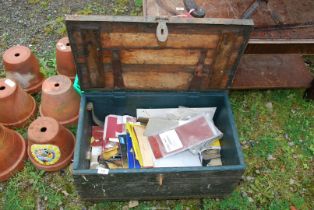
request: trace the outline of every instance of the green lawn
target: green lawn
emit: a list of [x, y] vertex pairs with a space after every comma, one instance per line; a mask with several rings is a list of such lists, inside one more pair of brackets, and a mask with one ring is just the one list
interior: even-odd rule
[[[265, 91], [236, 91], [229, 93], [247, 166], [245, 174], [241, 183], [231, 196], [223, 200], [215, 200], [209, 199], [141, 202], [137, 209], [158, 208], [168, 207], [172, 209], [197, 209], [201, 207], [205, 209], [288, 209], [291, 204], [300, 209], [313, 209], [314, 188], [313, 167], [314, 143], [314, 103], [303, 100], [303, 90], [269, 90]], [[84, 203], [79, 199], [74, 187], [70, 167], [63, 172], [47, 173], [36, 169], [28, 160], [25, 169], [12, 178], [8, 182], [1, 185], [0, 199], [1, 197], [0, 209], [34, 209], [38, 204], [51, 209], [58, 209], [61, 205], [65, 209], [81, 209], [85, 207], [93, 209], [121, 209], [128, 202], [105, 202], [96, 204]], [[26, 136], [26, 129], [19, 129], [20, 133]], [[49, 63], [53, 69], [54, 62]], [[34, 97], [39, 101], [39, 96]], [[53, 57], [47, 59], [53, 61]], [[45, 65], [48, 62], [41, 62]], [[43, 66], [47, 70], [48, 66]]]

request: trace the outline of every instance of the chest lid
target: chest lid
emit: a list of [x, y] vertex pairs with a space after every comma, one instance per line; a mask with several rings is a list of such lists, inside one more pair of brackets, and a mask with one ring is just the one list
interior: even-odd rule
[[66, 25], [82, 91], [99, 89], [104, 90], [124, 89], [131, 90], [194, 90], [227, 89], [231, 85], [239, 60], [245, 49], [253, 26], [253, 20], [223, 19], [212, 19], [206, 18], [202, 19], [171, 17], [141, 17], [119, 16], [80, 16], [75, 15], [66, 17]]

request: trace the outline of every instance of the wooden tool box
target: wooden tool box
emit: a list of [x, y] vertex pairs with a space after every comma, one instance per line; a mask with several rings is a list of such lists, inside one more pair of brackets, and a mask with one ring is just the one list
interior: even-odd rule
[[[71, 45], [75, 60], [81, 87], [83, 91], [82, 96], [73, 168], [73, 172], [76, 188], [82, 199], [89, 200], [170, 199], [181, 198], [206, 197], [223, 197], [231, 193], [240, 180], [245, 168], [244, 162], [230, 105], [227, 90], [230, 86], [240, 58], [246, 47], [253, 24], [252, 20], [220, 19], [197, 19], [150, 17], [68, 16], [66, 17], [66, 24]], [[136, 116], [136, 108], [174, 108], [179, 106], [194, 107], [218, 107], [214, 119], [215, 124], [224, 134], [222, 141], [222, 160], [223, 166], [207, 167], [190, 167], [135, 169], [120, 169], [110, 170], [108, 175], [98, 174], [96, 170], [89, 169], [89, 160], [85, 157], [90, 148], [92, 118], [86, 108], [87, 102], [93, 102], [96, 116], [103, 121], [108, 114], [127, 114]]]

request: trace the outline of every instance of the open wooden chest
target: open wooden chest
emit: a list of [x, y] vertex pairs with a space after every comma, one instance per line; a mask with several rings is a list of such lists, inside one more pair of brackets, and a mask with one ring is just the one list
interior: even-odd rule
[[[245, 168], [244, 162], [228, 97], [228, 89], [232, 83], [232, 79], [241, 56], [247, 44], [253, 24], [251, 20], [211, 19], [199, 19], [148, 17], [116, 17], [94, 16], [67, 16], [66, 22], [68, 33], [78, 72], [82, 94], [81, 104], [73, 168], [73, 172], [76, 188], [82, 199], [89, 200], [167, 199], [201, 197], [223, 197], [231, 193], [240, 180]], [[136, 108], [174, 108], [179, 106], [194, 107], [217, 107], [214, 119], [215, 124], [224, 134], [222, 141], [222, 160], [223, 166], [207, 167], [187, 167], [165, 168], [135, 169], [111, 169], [107, 175], [98, 174], [96, 170], [89, 169], [89, 160], [85, 157], [90, 148], [90, 143], [92, 119], [86, 108], [87, 102], [93, 102], [96, 116], [103, 121], [107, 114], [126, 114], [136, 116]]]

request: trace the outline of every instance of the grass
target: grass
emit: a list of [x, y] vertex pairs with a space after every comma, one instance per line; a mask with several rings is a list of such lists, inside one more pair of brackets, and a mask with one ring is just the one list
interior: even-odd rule
[[[275, 91], [241, 91], [232, 93], [231, 98], [241, 142], [243, 146], [247, 167], [245, 176], [253, 177], [253, 180], [245, 182], [241, 184], [240, 191], [245, 193], [248, 197], [252, 198], [253, 202], [257, 208], [264, 207], [276, 209], [276, 206], [282, 206], [287, 203], [290, 205], [297, 205], [302, 209], [312, 209], [314, 192], [312, 186], [306, 183], [313, 183], [314, 179], [311, 175], [314, 171], [309, 166], [313, 164], [313, 153], [312, 148], [314, 144], [314, 103], [305, 101], [302, 98], [303, 94], [303, 90], [279, 90]], [[272, 109], [267, 108], [266, 104], [272, 103]], [[268, 158], [272, 156], [274, 160]]]
[[61, 37], [66, 35], [66, 27], [64, 23], [64, 17], [62, 16], [60, 16], [55, 19], [48, 21], [44, 28], [43, 29], [44, 34], [47, 36], [55, 33], [59, 36]]
[[[314, 185], [313, 170], [314, 142], [314, 101], [306, 101], [302, 98], [304, 90], [268, 90], [266, 91], [235, 91], [230, 93], [230, 98], [247, 166], [243, 181], [239, 186], [228, 198], [221, 200], [210, 199], [194, 200], [152, 201], [140, 202], [136, 209], [246, 209], [287, 209], [292, 205], [300, 209], [313, 209]], [[28, 160], [24, 170], [2, 185], [0, 209], [33, 209], [40, 204], [48, 209], [57, 209], [61, 206], [65, 209], [81, 209], [85, 207], [92, 209], [121, 209], [129, 204], [125, 202], [104, 202], [95, 204], [81, 202], [74, 188], [70, 167], [63, 172], [47, 173], [36, 169]], [[42, 71], [47, 76], [55, 75], [55, 56], [52, 51], [43, 57], [39, 57]], [[26, 128], [17, 130], [26, 138]], [[40, 99], [40, 95], [34, 95], [38, 103]], [[70, 130], [75, 131], [75, 127]]]
[[77, 209], [82, 206], [77, 202], [77, 196], [74, 188], [70, 170], [68, 168], [64, 171], [57, 173], [46, 173], [43, 171], [35, 169], [31, 163], [27, 161], [23, 171], [17, 174], [7, 183], [6, 190], [3, 195], [4, 199], [3, 208], [0, 209], [6, 209], [10, 210], [13, 209], [17, 210], [21, 209], [34, 209], [40, 206], [44, 206], [48, 209], [56, 209], [61, 205], [68, 209]]
[[[214, 199], [201, 199], [154, 201], [141, 201], [135, 209], [238, 209], [271, 209], [276, 210], [287, 209], [291, 206], [301, 209], [314, 209], [314, 166], [314, 102], [302, 100], [303, 90], [269, 90], [267, 91], [234, 91], [229, 94], [247, 167], [241, 183], [230, 196], [222, 200]], [[35, 209], [39, 207], [46, 209], [85, 209], [127, 209], [128, 202], [112, 202], [90, 203], [81, 201], [74, 188], [71, 167], [60, 172], [48, 173], [38, 170], [28, 161], [27, 161], [24, 169], [5, 183], [0, 183], [0, 209], [27, 209]], [[78, 14], [112, 14], [119, 15], [128, 12], [133, 15], [141, 14], [141, 0], [134, 0], [135, 6], [131, 11], [126, 0], [119, 0], [114, 2], [114, 11], [109, 11], [98, 3], [88, 3], [83, 9], [76, 12]], [[55, 74], [56, 63], [54, 50], [44, 55], [37, 55], [40, 61], [42, 71], [46, 78]], [[52, 20], [52, 28], [43, 29], [47, 34], [56, 33], [61, 36], [65, 31], [62, 17]], [[314, 74], [314, 57], [308, 56], [305, 59]], [[9, 35], [4, 33], [0, 38], [1, 42], [0, 47], [4, 47]], [[22, 128], [17, 131], [26, 137], [27, 128]], [[35, 98], [38, 104], [40, 101], [40, 95], [36, 93]], [[37, 4], [41, 1], [29, 0], [29, 4]], [[50, 1], [43, 1], [43, 8]], [[4, 77], [3, 71], [0, 71], [0, 76]], [[73, 126], [70, 131], [75, 132]]]

